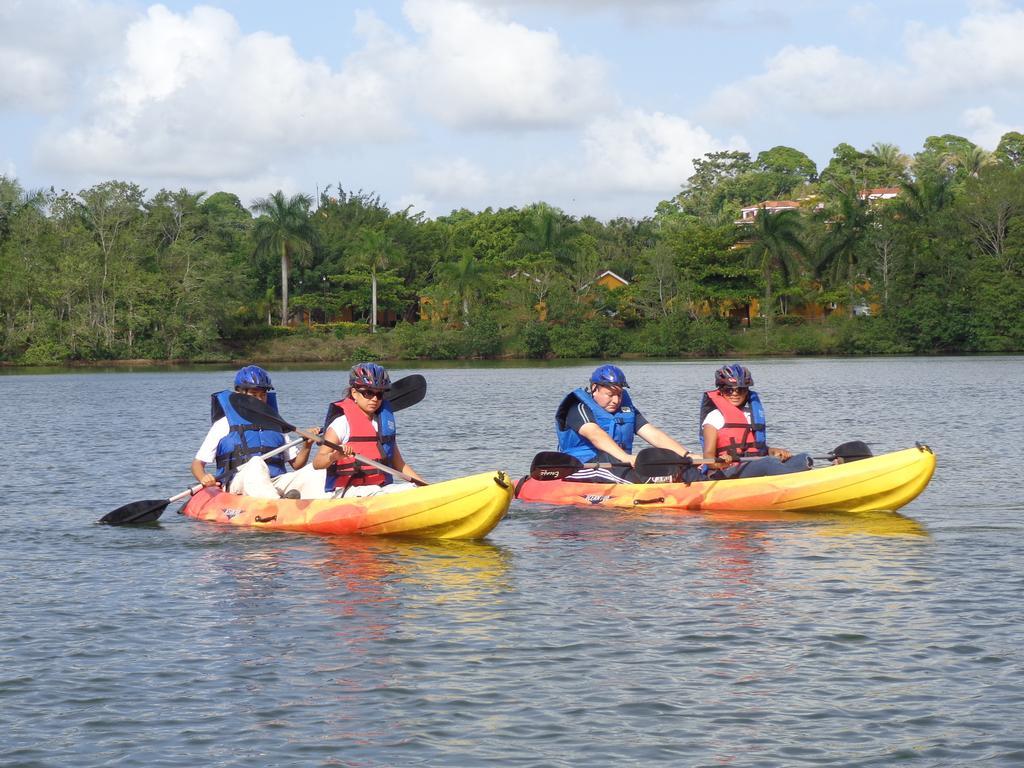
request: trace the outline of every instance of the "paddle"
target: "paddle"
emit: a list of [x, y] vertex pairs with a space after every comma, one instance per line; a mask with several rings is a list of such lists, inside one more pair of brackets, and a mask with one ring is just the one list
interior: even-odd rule
[[327, 440], [320, 436], [297, 428], [278, 414], [272, 407], [257, 398], [235, 392], [230, 395], [230, 402], [239, 414], [249, 421], [263, 428], [272, 428], [287, 432], [293, 432], [305, 438], [347, 453], [361, 463], [420, 486], [429, 484], [386, 465], [355, 453], [348, 453], [348, 449], [337, 443]]
[[[848, 463], [873, 457], [873, 453], [868, 445], [864, 441], [856, 440], [843, 443], [833, 449], [827, 454], [823, 456], [810, 456], [811, 459], [832, 462], [838, 460], [842, 463]], [[760, 460], [769, 457], [763, 456], [754, 457], [740, 457], [736, 460], [748, 462]]]
[[399, 411], [421, 402], [425, 397], [427, 386], [424, 376], [417, 374], [411, 374], [393, 382], [387, 394], [387, 399], [391, 406], [392, 411]]
[[[583, 463], [571, 455], [559, 452], [548, 451], [536, 454], [531, 464], [530, 477], [539, 480], [563, 479], [585, 468], [606, 468], [630, 466], [628, 462], [597, 462]], [[669, 449], [651, 447], [639, 451], [633, 467], [637, 474], [644, 477], [657, 477], [672, 475], [696, 463], [690, 456], [684, 457]]]
[[[187, 490], [166, 499], [134, 501], [105, 514], [98, 522], [111, 525], [142, 524], [155, 522], [170, 503], [189, 497], [202, 490], [204, 486], [198, 483]], [[304, 441], [304, 438], [291, 441], [260, 456], [266, 459], [278, 454]]]

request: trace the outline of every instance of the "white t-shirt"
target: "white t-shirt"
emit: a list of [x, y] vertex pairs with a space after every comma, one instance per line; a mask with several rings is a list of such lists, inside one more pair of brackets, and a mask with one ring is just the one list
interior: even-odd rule
[[[347, 417], [343, 414], [333, 420], [328, 427], [328, 430], [333, 430], [337, 436], [337, 443], [344, 444], [348, 442], [351, 436], [351, 430]], [[379, 431], [378, 420], [376, 415], [371, 418], [371, 423], [375, 431]]]
[[[725, 424], [725, 419], [724, 414], [716, 408], [709, 413], [705, 418], [701, 426], [709, 425], [718, 430], [722, 429]], [[749, 404], [746, 404], [741, 408], [747, 423], [751, 424], [751, 410]]]
[[[222, 417], [212, 424], [208, 432], [194, 458], [209, 464], [215, 463], [217, 444], [230, 433], [230, 426], [226, 417]], [[290, 447], [284, 452], [287, 462], [293, 460], [298, 453], [301, 443]]]

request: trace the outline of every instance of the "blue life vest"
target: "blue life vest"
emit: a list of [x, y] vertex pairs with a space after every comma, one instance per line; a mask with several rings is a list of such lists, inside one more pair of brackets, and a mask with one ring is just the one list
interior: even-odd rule
[[[244, 418], [235, 410], [230, 401], [232, 390], [225, 390], [211, 395], [211, 422], [223, 417], [227, 419], [229, 426], [229, 434], [218, 442], [215, 459], [217, 468], [216, 476], [226, 490], [238, 468], [252, 457], [261, 455], [285, 444], [285, 436], [278, 430], [260, 429]], [[266, 460], [272, 478], [287, 472], [286, 461], [283, 452]], [[276, 393], [270, 392], [268, 396], [268, 404], [276, 410]]]
[[556, 411], [555, 428], [558, 439], [558, 450], [573, 456], [583, 462], [588, 462], [595, 458], [598, 452], [590, 442], [573, 430], [566, 427], [566, 416], [569, 409], [582, 402], [590, 408], [595, 423], [609, 435], [615, 443], [625, 451], [631, 455], [635, 431], [636, 417], [634, 408], [628, 392], [623, 390], [619, 410], [613, 414], [602, 408], [585, 388], [580, 387], [566, 396]]
[[727, 451], [735, 456], [767, 456], [766, 423], [764, 408], [757, 392], [749, 389], [746, 405], [750, 405], [750, 419], [749, 424], [743, 414], [743, 408], [737, 408], [729, 402], [715, 389], [703, 394], [698, 425], [700, 445], [704, 449], [703, 423], [708, 414], [715, 410], [720, 410], [726, 422], [720, 430], [716, 451], [719, 455]]

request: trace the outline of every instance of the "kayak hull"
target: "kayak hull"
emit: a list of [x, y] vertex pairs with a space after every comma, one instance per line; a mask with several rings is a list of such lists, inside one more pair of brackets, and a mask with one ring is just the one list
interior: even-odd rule
[[622, 484], [584, 483], [562, 480], [542, 481], [524, 477], [516, 487], [516, 496], [521, 501], [578, 506], [597, 506], [618, 509], [645, 508], [682, 511], [753, 511], [815, 513], [827, 512], [860, 513], [897, 510], [909, 503], [923, 491], [934, 473], [936, 456], [926, 445], [911, 448], [858, 461], [780, 476], [683, 483]]
[[512, 497], [511, 480], [504, 472], [488, 472], [397, 492], [355, 499], [261, 499], [229, 493], [217, 488], [204, 489], [191, 498], [179, 513], [198, 520], [235, 526], [325, 534], [353, 534], [452, 539], [479, 539], [487, 535], [507, 513]]

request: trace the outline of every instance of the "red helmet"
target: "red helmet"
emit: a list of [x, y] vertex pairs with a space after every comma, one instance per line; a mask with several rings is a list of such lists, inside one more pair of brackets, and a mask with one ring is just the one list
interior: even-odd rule
[[748, 388], [754, 385], [753, 379], [749, 369], [737, 363], [720, 367], [715, 373], [715, 382], [716, 388], [728, 387], [741, 388]]

